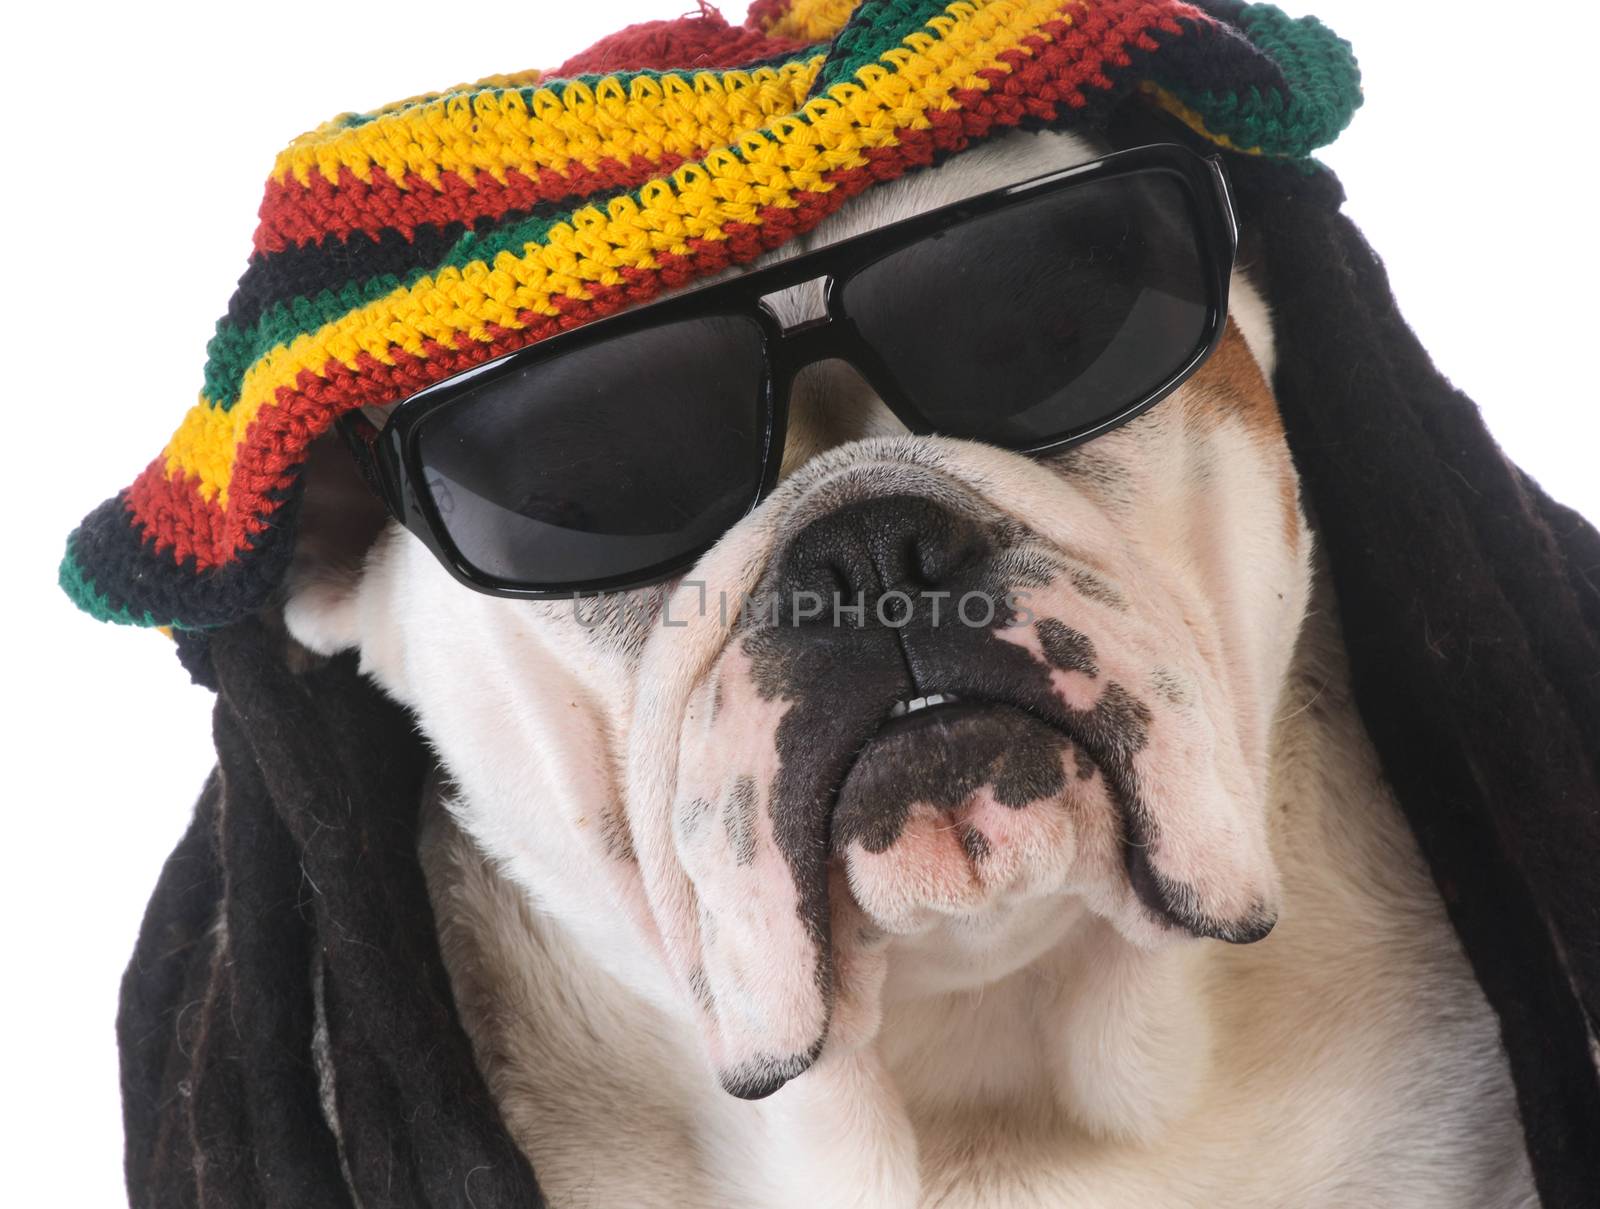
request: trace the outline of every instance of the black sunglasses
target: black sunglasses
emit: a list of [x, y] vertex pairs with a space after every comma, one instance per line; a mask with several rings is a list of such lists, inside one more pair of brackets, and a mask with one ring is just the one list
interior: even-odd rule
[[[789, 260], [582, 326], [424, 389], [395, 408], [381, 430], [356, 412], [340, 422], [363, 469], [390, 509], [464, 584], [497, 595], [538, 599], [639, 587], [685, 571], [774, 487], [782, 458], [791, 385], [800, 368], [833, 357], [850, 363], [911, 432], [969, 439], [1036, 454], [1088, 440], [1140, 414], [1182, 383], [1206, 360], [1222, 336], [1237, 231], [1222, 163], [1170, 144], [1122, 152], [936, 209]], [[763, 299], [793, 286], [825, 281], [826, 314], [786, 328]]]

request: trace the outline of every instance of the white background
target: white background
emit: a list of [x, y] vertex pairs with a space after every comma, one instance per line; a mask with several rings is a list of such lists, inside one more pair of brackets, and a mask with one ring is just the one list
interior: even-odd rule
[[[205, 343], [245, 263], [265, 175], [278, 146], [328, 116], [495, 72], [556, 63], [624, 23], [691, 10], [690, 0], [604, 0], [500, 6], [257, 0], [254, 4], [13, 6], [3, 22], [7, 161], [0, 196], [6, 254], [2, 509], [8, 571], [2, 604], [10, 648], [4, 685], [4, 985], [0, 989], [0, 1204], [121, 1204], [120, 1129], [113, 1022], [118, 982], [148, 893], [209, 765], [209, 694], [188, 684], [165, 638], [95, 623], [76, 613], [54, 586], [62, 539], [83, 513], [127, 483], [156, 454], [197, 392]], [[1533, 30], [1506, 26], [1504, 5], [1287, 0], [1291, 12], [1315, 11], [1355, 44], [1365, 72], [1367, 105], [1327, 159], [1344, 178], [1354, 214], [1387, 262], [1404, 308], [1442, 368], [1482, 404], [1501, 443], [1558, 498], [1600, 518], [1595, 466], [1598, 253], [1591, 162], [1593, 84], [1570, 53], [1600, 36], [1592, 4], [1546, 0]]]

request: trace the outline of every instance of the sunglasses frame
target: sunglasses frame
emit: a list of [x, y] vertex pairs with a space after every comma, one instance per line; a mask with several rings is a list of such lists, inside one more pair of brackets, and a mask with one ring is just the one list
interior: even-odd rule
[[[1140, 415], [1180, 386], [1211, 356], [1225, 330], [1230, 279], [1238, 244], [1237, 222], [1221, 156], [1203, 157], [1179, 145], [1161, 143], [1129, 149], [960, 200], [775, 264], [581, 325], [427, 387], [399, 403], [381, 428], [357, 411], [337, 421], [367, 481], [397, 520], [418, 537], [458, 581], [478, 591], [507, 598], [549, 600], [621, 591], [659, 583], [692, 566], [717, 539], [673, 559], [627, 574], [560, 585], [513, 582], [483, 573], [460, 553], [428, 492], [417, 438], [428, 418], [458, 402], [466, 392], [548, 360], [646, 328], [694, 319], [737, 318], [755, 321], [761, 334], [764, 373], [757, 405], [766, 413], [760, 484], [739, 519], [753, 511], [777, 485], [786, 434], [790, 388], [801, 368], [833, 358], [849, 362], [911, 433], [932, 433], [842, 306], [843, 288], [852, 275], [886, 256], [970, 220], [1095, 181], [1153, 172], [1169, 174], [1183, 186], [1209, 292], [1203, 337], [1191, 356], [1162, 384], [1091, 427], [1030, 445], [1004, 447], [1022, 454], [1041, 454], [1083, 443]], [[786, 328], [762, 299], [819, 279], [825, 282], [826, 314]]]

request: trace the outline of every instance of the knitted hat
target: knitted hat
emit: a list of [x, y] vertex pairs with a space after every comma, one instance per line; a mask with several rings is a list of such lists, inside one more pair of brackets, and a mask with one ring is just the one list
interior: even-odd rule
[[761, 254], [809, 230], [853, 195], [1015, 126], [1068, 126], [1101, 121], [1116, 102], [1137, 90], [1218, 145], [1293, 160], [1332, 140], [1359, 104], [1358, 74], [1348, 46], [1313, 19], [1291, 20], [1273, 6], [1214, 0], [1201, 5], [1154, 0], [757, 0], [744, 26], [729, 25], [715, 12], [627, 28], [550, 72], [505, 76], [335, 119], [291, 142], [272, 166], [248, 267], [209, 346], [201, 395], [165, 448], [129, 488], [94, 510], [69, 539], [59, 579], [78, 606], [106, 621], [200, 632], [241, 619], [266, 602], [288, 567], [302, 465], [309, 445], [348, 409], [395, 402], [442, 378]]

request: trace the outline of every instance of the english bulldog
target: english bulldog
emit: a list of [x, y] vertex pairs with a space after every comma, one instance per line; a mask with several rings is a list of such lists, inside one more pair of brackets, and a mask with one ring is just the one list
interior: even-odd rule
[[[1536, 1203], [1498, 1030], [1381, 774], [1350, 695], [1336, 614], [1272, 393], [1273, 319], [1244, 266], [1233, 273], [1228, 324], [1214, 353], [1182, 386], [1140, 416], [1073, 447], [1030, 457], [975, 440], [913, 434], [848, 365], [814, 365], [795, 382], [776, 487], [685, 573], [629, 592], [534, 602], [466, 589], [411, 532], [357, 515], [342, 449], [320, 451], [285, 619], [297, 642], [322, 655], [357, 648], [364, 671], [413, 712], [439, 761], [421, 852], [459, 1008], [492, 1092], [555, 1207], [771, 1207], [1522, 1206]], [[1097, 156], [1081, 135], [1018, 133], [862, 195], [767, 263]], [[815, 613], [816, 599], [880, 599], [898, 592], [917, 602], [917, 624]], [[817, 315], [820, 285], [807, 282], [766, 300], [777, 320], [796, 328]]]

